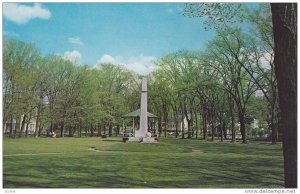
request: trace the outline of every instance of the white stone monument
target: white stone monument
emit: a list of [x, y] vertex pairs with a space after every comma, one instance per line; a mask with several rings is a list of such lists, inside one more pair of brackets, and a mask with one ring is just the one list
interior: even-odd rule
[[142, 78], [141, 89], [141, 94], [140, 113], [140, 122], [139, 129], [135, 131], [135, 137], [131, 137], [130, 136], [129, 141], [140, 141], [143, 143], [154, 143], [158, 142], [154, 139], [156, 138], [151, 137], [151, 133], [148, 132], [148, 124], [147, 105], [147, 78]]

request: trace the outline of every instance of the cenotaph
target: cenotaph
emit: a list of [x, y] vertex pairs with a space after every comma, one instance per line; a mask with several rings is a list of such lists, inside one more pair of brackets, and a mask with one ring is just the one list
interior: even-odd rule
[[147, 106], [147, 78], [143, 77], [145, 78], [142, 78], [141, 89], [141, 94], [140, 113], [140, 122], [139, 129], [135, 131], [135, 136], [128, 139], [130, 141], [139, 141], [143, 143], [155, 143], [157, 142], [154, 137], [151, 137], [151, 133], [149, 132], [148, 131], [148, 125]]

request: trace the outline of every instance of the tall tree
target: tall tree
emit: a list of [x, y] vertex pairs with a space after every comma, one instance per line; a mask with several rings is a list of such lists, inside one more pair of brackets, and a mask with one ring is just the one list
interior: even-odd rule
[[[14, 124], [14, 137], [19, 129], [19, 137], [23, 134], [26, 121], [28, 115], [32, 113], [36, 106], [35, 100], [36, 100], [35, 92], [37, 87], [36, 76], [36, 69], [40, 61], [39, 60], [40, 58], [38, 50], [33, 44], [28, 44], [24, 42], [18, 41], [11, 39], [9, 39], [4, 42], [3, 64], [4, 68], [3, 85], [3, 103], [4, 101], [3, 108], [4, 108], [3, 123], [5, 123], [10, 119], [11, 126], [10, 129], [12, 135], [12, 127]], [[22, 118], [22, 121], [19, 120]]]
[[239, 119], [240, 125], [240, 129], [242, 136], [243, 143], [246, 143], [246, 131], [245, 122], [247, 107], [248, 102], [250, 98], [256, 90], [254, 78], [248, 75], [246, 71], [242, 68], [241, 63], [245, 66], [252, 66], [251, 62], [247, 56], [244, 45], [239, 41], [235, 40], [235, 36], [240, 36], [238, 30], [232, 30], [228, 32], [220, 33], [208, 46], [208, 50], [206, 56], [208, 63], [211, 63], [213, 68], [214, 68], [218, 71], [225, 89], [232, 97], [235, 102], [238, 112]]
[[285, 175], [285, 187], [290, 188], [297, 188], [297, 3], [272, 3], [271, 6], [274, 38], [275, 44], [275, 71], [278, 82], [278, 88], [279, 102], [281, 113], [281, 118], [279, 127], [282, 128], [283, 136], [284, 171]]

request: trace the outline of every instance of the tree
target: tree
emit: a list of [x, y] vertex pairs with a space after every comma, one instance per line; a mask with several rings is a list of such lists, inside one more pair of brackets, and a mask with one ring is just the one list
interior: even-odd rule
[[164, 71], [162, 69], [158, 69], [160, 70], [155, 71], [149, 76], [150, 78], [148, 83], [149, 87], [148, 91], [148, 99], [152, 99], [148, 102], [149, 110], [153, 111], [158, 117], [158, 127], [159, 137], [164, 131], [164, 136], [167, 137], [168, 117], [171, 115], [170, 112], [171, 109], [176, 107], [177, 109], [178, 105], [173, 101], [172, 102], [173, 97], [176, 97], [177, 95], [173, 93], [172, 86], [168, 76], [166, 76]]
[[122, 65], [106, 64], [104, 63], [97, 66], [98, 73], [98, 78], [97, 82], [99, 87], [97, 88], [100, 93], [99, 99], [100, 103], [103, 108], [107, 113], [107, 117], [105, 127], [107, 124], [109, 131], [109, 136], [113, 136], [113, 131], [112, 131], [114, 127], [120, 125], [121, 121], [121, 115], [122, 115], [130, 111], [129, 106], [133, 106], [126, 102], [130, 93], [134, 87], [136, 76], [135, 74], [121, 66]]
[[255, 83], [253, 77], [249, 76], [245, 70], [243, 69], [241, 63], [244, 66], [251, 66], [252, 63], [247, 54], [244, 44], [240, 41], [243, 38], [236, 39], [234, 38], [242, 36], [240, 35], [238, 30], [231, 30], [228, 32], [220, 33], [208, 46], [207, 54], [205, 55], [208, 64], [209, 64], [218, 71], [225, 90], [230, 94], [235, 102], [238, 112], [239, 119], [240, 125], [240, 129], [242, 136], [243, 143], [246, 143], [246, 134], [245, 121], [247, 106], [247, 104], [250, 98], [256, 90]]
[[280, 127], [283, 133], [283, 149], [284, 159], [285, 187], [290, 188], [297, 188], [297, 3], [272, 3], [271, 6], [272, 14], [273, 30], [275, 46], [275, 71], [278, 83], [278, 88], [279, 102], [281, 114]]
[[[188, 134], [188, 138], [191, 138], [193, 136], [194, 126], [194, 114], [196, 114], [195, 104], [195, 100], [193, 95], [194, 91], [194, 84], [193, 82], [197, 72], [196, 69], [196, 52], [191, 52], [184, 50], [179, 51], [165, 56], [158, 61], [157, 64], [160, 68], [161, 72], [159, 79], [165, 79], [164, 88], [169, 91], [164, 93], [170, 94], [166, 96], [163, 94], [164, 102], [163, 104], [169, 104], [169, 106], [173, 107], [173, 116], [175, 111], [177, 115], [174, 118], [176, 123], [178, 120], [178, 113], [180, 113], [182, 124], [184, 124], [183, 119], [185, 118], [187, 121]], [[167, 117], [168, 110], [169, 109], [165, 108], [164, 113], [164, 121], [167, 123], [166, 119]], [[182, 138], [185, 138], [183, 130], [182, 132]], [[182, 125], [182, 129], [184, 128]]]
[[255, 10], [249, 10], [246, 18], [253, 26], [252, 33], [255, 38], [250, 47], [248, 52], [253, 53], [252, 58], [256, 60], [252, 60], [254, 65], [253, 67], [249, 66], [250, 67], [243, 66], [252, 78], [253, 77], [257, 86], [263, 94], [264, 97], [268, 103], [267, 106], [268, 106], [267, 111], [269, 116], [268, 120], [269, 126], [272, 132], [271, 137], [272, 144], [275, 144], [277, 141], [278, 132], [276, 123], [278, 108], [277, 82], [275, 74], [274, 57], [274, 49], [273, 30], [270, 5], [268, 4], [260, 4], [259, 8]]
[[[48, 111], [49, 115], [48, 115], [50, 122], [50, 131], [52, 134], [56, 130], [58, 126], [62, 124], [65, 112], [63, 110], [63, 103], [62, 105], [63, 100], [59, 98], [62, 96], [63, 87], [64, 87], [63, 83], [65, 82], [65, 77], [67, 76], [66, 61], [61, 58], [60, 56], [50, 55], [51, 56], [47, 56], [46, 61], [47, 63], [45, 71], [46, 73], [46, 81], [47, 85], [45, 90], [46, 106], [48, 107]], [[61, 135], [63, 135], [62, 130], [61, 131]]]
[[[3, 82], [4, 100], [3, 98], [4, 103], [3, 108], [4, 108], [3, 123], [6, 123], [9, 119], [11, 124], [10, 129], [10, 137], [14, 136], [15, 137], [19, 128], [19, 136], [22, 135], [25, 127], [25, 123], [27, 122], [29, 117], [34, 111], [36, 107], [36, 99], [35, 92], [37, 88], [36, 70], [38, 65], [40, 61], [40, 58], [38, 50], [33, 44], [29, 44], [11, 39], [9, 39], [4, 41], [4, 54], [3, 59], [4, 71]], [[14, 128], [14, 133], [13, 135], [13, 123], [15, 123]], [[19, 120], [22, 118], [22, 121]]]

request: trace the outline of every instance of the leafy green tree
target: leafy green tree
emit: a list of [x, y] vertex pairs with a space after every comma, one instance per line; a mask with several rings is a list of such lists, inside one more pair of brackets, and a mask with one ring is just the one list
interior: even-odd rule
[[[177, 106], [180, 110], [174, 112], [181, 113], [182, 124], [185, 117], [188, 123], [188, 138], [191, 138], [192, 132], [193, 119], [194, 111], [194, 98], [192, 94], [193, 88], [193, 77], [195, 77], [195, 54], [187, 51], [180, 51], [175, 53], [170, 54], [162, 58], [157, 64], [162, 70], [162, 76], [166, 77], [166, 78], [172, 86], [168, 93], [173, 90], [172, 95], [176, 98], [170, 99], [170, 97], [166, 99], [164, 104], [169, 104], [170, 107], [173, 107], [173, 111]], [[166, 103], [171, 100], [180, 102], [178, 106], [173, 103]], [[182, 138], [184, 138], [184, 133], [182, 133]], [[167, 112], [166, 107], [164, 112], [168, 113]]]
[[[165, 76], [165, 72], [164, 71], [160, 69], [152, 73], [150, 77], [148, 85], [149, 85], [148, 94], [149, 104], [148, 102], [149, 110], [154, 112], [158, 117], [158, 127], [159, 137], [164, 131], [164, 135], [166, 138], [167, 134], [168, 120], [169, 118], [172, 105], [171, 104], [171, 95], [172, 89], [171, 82], [169, 81], [167, 76]], [[178, 130], [177, 128], [177, 132], [178, 134]]]
[[208, 50], [206, 56], [216, 70], [218, 70], [225, 88], [230, 94], [233, 98], [237, 107], [239, 118], [240, 126], [240, 130], [242, 135], [243, 143], [246, 143], [245, 115], [246, 113], [247, 103], [252, 94], [256, 91], [255, 83], [253, 78], [247, 74], [240, 64], [242, 63], [245, 66], [250, 66], [253, 64], [248, 59], [247, 54], [244, 48], [240, 42], [234, 39], [235, 35], [240, 36], [239, 31], [233, 30], [228, 33], [220, 33], [208, 46]]
[[136, 80], [136, 75], [130, 71], [119, 65], [107, 64], [99, 64], [97, 68], [99, 69], [98, 84], [98, 89], [100, 92], [100, 102], [103, 108], [109, 116], [106, 121], [109, 129], [109, 136], [112, 136], [112, 131], [114, 126], [120, 125], [121, 121], [121, 116], [129, 111], [128, 103], [126, 103], [128, 93], [127, 90], [134, 88], [133, 84], [136, 83], [135, 78]]
[[[10, 137], [16, 136], [18, 127], [20, 129], [19, 134], [20, 137], [23, 133], [25, 125], [28, 119], [28, 115], [31, 115], [36, 106], [35, 100], [36, 99], [34, 94], [37, 86], [35, 76], [36, 78], [36, 68], [40, 60], [39, 52], [36, 47], [32, 44], [27, 44], [23, 42], [12, 39], [9, 39], [4, 41], [3, 62], [3, 92], [4, 90], [3, 98], [4, 96], [3, 103], [3, 123], [7, 122], [11, 123], [10, 132]], [[13, 124], [15, 120], [14, 135], [13, 132]], [[19, 120], [22, 118], [22, 121]]]

